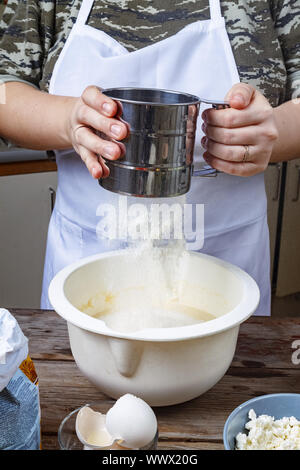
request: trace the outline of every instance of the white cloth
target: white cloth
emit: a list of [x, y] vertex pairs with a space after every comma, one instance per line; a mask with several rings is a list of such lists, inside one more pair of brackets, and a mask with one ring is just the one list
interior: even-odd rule
[[[50, 93], [61, 95], [80, 96], [87, 86], [93, 84], [101, 87], [134, 86], [168, 89], [187, 92], [209, 100], [223, 100], [226, 93], [239, 79], [238, 73], [221, 12], [219, 0], [210, 0], [211, 20], [193, 22], [173, 36], [133, 52], [129, 52], [109, 35], [86, 24], [94, 0], [83, 0], [78, 17], [55, 66], [50, 84]], [[205, 204], [205, 243], [202, 251], [225, 259], [236, 264], [253, 276], [261, 289], [262, 299], [256, 314], [268, 315], [270, 311], [269, 242], [266, 215], [266, 199], [263, 174], [245, 178], [220, 173], [216, 178], [193, 178], [191, 189], [187, 195], [187, 203]], [[112, 249], [107, 241], [97, 239], [95, 229], [99, 219], [96, 214], [96, 208], [101, 203], [117, 203], [119, 196], [99, 187], [98, 182], [92, 179], [80, 157], [72, 150], [56, 152], [59, 177], [59, 182], [55, 208], [50, 223], [45, 265], [42, 299], [42, 307], [50, 309], [47, 292], [52, 277], [64, 266], [84, 256]], [[195, 162], [202, 160], [201, 137], [201, 120], [202, 106], [199, 116], [195, 149]]]
[[17, 370], [20, 365], [26, 358], [28, 354], [28, 340], [24, 335], [15, 318], [10, 313], [8, 310], [1, 308], [0, 311], [0, 392], [5, 388]]

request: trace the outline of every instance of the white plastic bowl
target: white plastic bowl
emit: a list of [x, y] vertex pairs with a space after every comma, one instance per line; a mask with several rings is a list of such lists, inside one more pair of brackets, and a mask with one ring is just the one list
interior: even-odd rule
[[201, 395], [217, 383], [223, 376], [231, 363], [235, 350], [240, 324], [253, 314], [259, 302], [259, 289], [254, 280], [242, 270], [226, 262], [210, 256], [193, 252], [186, 252], [181, 274], [183, 285], [181, 302], [190, 306], [210, 313], [218, 317], [208, 322], [173, 328], [149, 328], [130, 333], [122, 333], [112, 330], [101, 320], [87, 315], [78, 309], [101, 289], [114, 287], [120, 289], [134, 286], [141, 282], [141, 267], [129, 250], [111, 251], [83, 259], [65, 268], [56, 275], [49, 286], [49, 298], [56, 312], [67, 321], [71, 348], [75, 360], [82, 373], [100, 390], [113, 398], [117, 398], [126, 393], [132, 393], [142, 398], [152, 406], [163, 406], [184, 402]]

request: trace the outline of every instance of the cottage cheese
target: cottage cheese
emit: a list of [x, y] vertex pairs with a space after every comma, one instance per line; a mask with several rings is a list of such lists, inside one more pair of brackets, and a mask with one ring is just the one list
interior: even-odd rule
[[239, 433], [236, 437], [236, 450], [300, 450], [300, 422], [294, 417], [283, 417], [282, 419], [276, 420], [272, 416], [264, 415], [257, 416], [253, 409], [248, 414], [250, 421], [245, 424], [245, 429], [250, 431], [247, 433]]

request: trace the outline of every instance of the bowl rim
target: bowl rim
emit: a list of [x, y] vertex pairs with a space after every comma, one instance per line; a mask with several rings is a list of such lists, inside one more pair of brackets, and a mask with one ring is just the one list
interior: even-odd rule
[[230, 312], [207, 322], [178, 327], [166, 328], [148, 328], [128, 333], [119, 332], [111, 329], [106, 325], [104, 321], [90, 316], [80, 311], [69, 302], [64, 294], [64, 285], [70, 275], [77, 270], [86, 265], [108, 257], [128, 256], [132, 249], [121, 249], [102, 253], [83, 258], [69, 265], [58, 272], [51, 282], [48, 291], [49, 299], [55, 311], [64, 319], [68, 322], [82, 329], [95, 333], [111, 337], [125, 339], [156, 342], [164, 342], [188, 340], [209, 336], [220, 333], [238, 326], [250, 317], [257, 308], [260, 298], [260, 292], [256, 282], [251, 276], [241, 269], [236, 266], [212, 256], [201, 253], [189, 251], [185, 252], [190, 256], [201, 257], [207, 259], [220, 266], [224, 267], [237, 276], [244, 283], [243, 296], [239, 304]]
[[277, 397], [288, 398], [293, 396], [294, 397], [298, 397], [300, 402], [300, 393], [287, 393], [281, 392], [283, 393], [277, 393], [261, 395], [250, 399], [237, 406], [229, 415], [226, 420], [223, 430], [223, 442], [225, 450], [232, 450], [229, 444], [227, 436], [228, 432], [228, 428], [232, 419], [244, 408], [250, 404], [255, 403], [262, 400]]
[[239, 325], [250, 317], [257, 307], [259, 302], [260, 296], [259, 288], [253, 278], [243, 270], [227, 262], [215, 257], [201, 253], [187, 251], [188, 255], [208, 259], [214, 263], [227, 269], [238, 277], [244, 283], [243, 296], [241, 302], [231, 311], [213, 320], [207, 322], [178, 327], [168, 328], [147, 328], [133, 332], [128, 333], [124, 333], [113, 330], [107, 326], [104, 321], [90, 316], [74, 307], [64, 295], [64, 285], [70, 275], [77, 270], [86, 265], [102, 259], [110, 257], [127, 256], [131, 253], [131, 249], [121, 249], [90, 256], [77, 261], [59, 271], [52, 280], [49, 287], [49, 299], [55, 311], [68, 322], [82, 329], [110, 337], [152, 342], [167, 341], [179, 341], [199, 338], [213, 335], [233, 328]]
[[71, 417], [73, 415], [86, 405], [83, 405], [73, 410], [64, 417], [60, 423], [57, 433], [57, 437], [59, 445], [62, 451], [63, 450], [67, 450], [62, 440], [61, 433], [62, 435], [62, 430], [65, 424]]

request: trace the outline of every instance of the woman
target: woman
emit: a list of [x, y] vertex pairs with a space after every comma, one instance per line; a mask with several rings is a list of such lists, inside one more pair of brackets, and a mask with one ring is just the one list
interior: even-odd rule
[[116, 159], [120, 157], [119, 145], [102, 140], [93, 130], [98, 130], [117, 140], [122, 140], [127, 134], [127, 127], [115, 118], [117, 104], [100, 93], [99, 87], [128, 86], [156, 87], [188, 92], [213, 100], [229, 99], [231, 110], [205, 110], [198, 125], [207, 136], [197, 140], [195, 152], [196, 162], [200, 157], [200, 142], [205, 149], [204, 158], [213, 167], [224, 172], [214, 179], [194, 179], [188, 197], [190, 203], [205, 203], [205, 237], [204, 251], [239, 265], [257, 279], [261, 292], [261, 302], [256, 314], [268, 315], [270, 308], [269, 245], [263, 172], [270, 161], [287, 160], [298, 156], [300, 109], [291, 101], [292, 87], [300, 73], [300, 0], [249, 1], [245, 0], [221, 1], [217, 0], [140, 1], [76, 0], [66, 2], [25, 0], [21, 2], [9, 0], [2, 24], [0, 78], [6, 82], [6, 104], [0, 107], [0, 134], [4, 141], [36, 149], [56, 149], [59, 181], [56, 203], [49, 229], [41, 307], [49, 307], [47, 292], [49, 282], [60, 268], [80, 257], [112, 248], [105, 240], [98, 241], [95, 228], [98, 222], [96, 208], [100, 202], [117, 202], [117, 196], [100, 188], [96, 180], [107, 176], [108, 169], [103, 158]]

